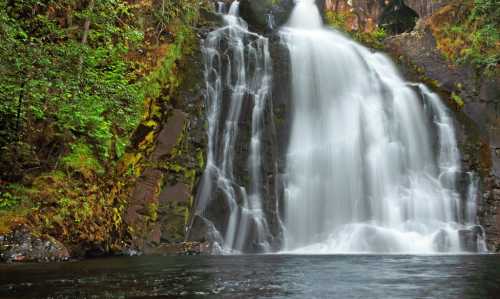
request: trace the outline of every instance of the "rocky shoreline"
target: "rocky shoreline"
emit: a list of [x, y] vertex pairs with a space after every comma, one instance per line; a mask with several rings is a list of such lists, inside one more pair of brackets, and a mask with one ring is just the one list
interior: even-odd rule
[[206, 255], [210, 253], [209, 243], [191, 242], [182, 242], [171, 244], [163, 244], [157, 247], [139, 251], [126, 247], [118, 251], [110, 253], [100, 252], [88, 252], [84, 255], [79, 255], [74, 253], [63, 244], [52, 237], [46, 235], [40, 236], [35, 235], [29, 228], [24, 226], [17, 228], [10, 233], [5, 235], [0, 235], [0, 262], [9, 263], [33, 263], [64, 262], [98, 257], [156, 255], [162, 256], [201, 255]]

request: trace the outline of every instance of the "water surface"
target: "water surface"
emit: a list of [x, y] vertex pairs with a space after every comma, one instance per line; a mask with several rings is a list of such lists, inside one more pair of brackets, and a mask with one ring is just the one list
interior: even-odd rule
[[244, 256], [149, 257], [114, 258], [53, 264], [0, 265], [0, 298], [184, 298], [440, 298], [500, 298], [500, 257], [495, 255], [433, 256], [381, 256], [347, 255], [325, 256], [250, 255]]

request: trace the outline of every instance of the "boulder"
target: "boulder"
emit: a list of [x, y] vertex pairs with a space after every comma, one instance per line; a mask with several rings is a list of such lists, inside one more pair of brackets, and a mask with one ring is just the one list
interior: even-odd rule
[[68, 249], [60, 242], [49, 236], [36, 236], [26, 227], [18, 227], [11, 233], [5, 236], [0, 236], [0, 260], [7, 262], [46, 262], [65, 261], [69, 259], [70, 255]]

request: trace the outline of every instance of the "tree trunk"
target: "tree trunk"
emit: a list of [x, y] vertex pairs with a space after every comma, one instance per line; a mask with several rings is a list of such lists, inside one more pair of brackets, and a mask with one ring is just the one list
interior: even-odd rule
[[[81, 42], [82, 44], [86, 44], [87, 42], [89, 32], [90, 28], [91, 22], [89, 17], [87, 17], [84, 23], [84, 30]], [[88, 10], [91, 12], [93, 10], [94, 6], [94, 0], [90, 0], [88, 7]]]
[[[88, 15], [84, 23], [83, 33], [81, 41], [81, 42], [84, 46], [87, 42], [90, 29], [91, 21], [89, 16]], [[81, 55], [80, 56], [78, 70], [78, 78], [80, 78], [81, 70], [82, 72], [83, 60], [84, 59], [83, 54]], [[89, 12], [93, 12], [92, 11], [94, 7], [94, 0], [90, 0], [88, 7]]]
[[17, 113], [16, 120], [16, 129], [15, 127], [16, 133], [16, 141], [18, 141], [20, 136], [19, 132], [20, 130], [20, 121], [22, 109], [22, 106], [25, 92], [24, 88], [25, 88], [26, 81], [23, 81], [21, 84], [21, 89], [18, 101]]

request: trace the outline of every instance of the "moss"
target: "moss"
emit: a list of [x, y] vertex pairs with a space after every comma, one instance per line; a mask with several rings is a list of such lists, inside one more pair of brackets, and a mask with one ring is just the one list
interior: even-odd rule
[[203, 169], [205, 166], [204, 156], [204, 152], [202, 150], [198, 150], [196, 156], [197, 161], [197, 165], [199, 169]]
[[89, 144], [80, 141], [71, 145], [71, 152], [67, 155], [61, 159], [62, 166], [71, 171], [75, 171], [81, 173], [84, 177], [89, 178], [93, 177], [96, 174], [104, 174], [104, 169], [100, 163], [96, 158]]
[[157, 221], [158, 217], [158, 203], [151, 203], [149, 204], [148, 205], [148, 216], [150, 217], [150, 221], [155, 222]]
[[499, 73], [498, 63], [500, 62], [500, 30], [498, 27], [498, 19], [500, 12], [500, 6], [492, 4], [494, 1], [484, 0], [469, 1], [463, 0], [457, 0], [445, 6], [437, 12], [429, 19], [428, 23], [437, 42], [437, 47], [446, 59], [456, 64], [471, 64], [477, 69], [478, 73], [484, 73], [488, 75], [494, 75]]
[[459, 109], [463, 108], [464, 104], [464, 102], [462, 98], [457, 94], [454, 91], [451, 95], [451, 99], [456, 103]]

